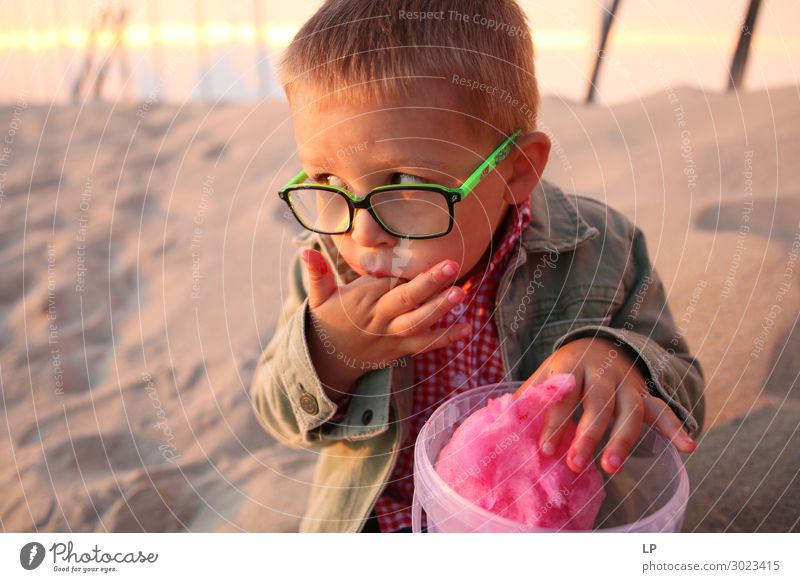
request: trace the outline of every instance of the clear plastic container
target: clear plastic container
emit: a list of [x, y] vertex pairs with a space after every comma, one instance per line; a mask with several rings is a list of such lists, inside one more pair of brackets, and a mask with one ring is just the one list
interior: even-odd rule
[[[604, 478], [606, 497], [594, 525], [593, 532], [680, 532], [689, 495], [689, 481], [685, 468], [676, 448], [654, 429], [645, 424], [640, 437], [620, 471], [611, 476], [600, 470]], [[475, 388], [449, 399], [434, 412], [420, 431], [415, 445], [413, 519], [412, 528], [413, 532], [421, 532], [422, 510], [426, 513], [428, 532], [554, 532], [559, 530], [531, 527], [491, 513], [463, 498], [448, 486], [434, 470], [434, 464], [442, 447], [448, 442], [453, 432], [463, 419], [484, 406], [489, 399], [517, 389], [522, 382], [508, 382]]]

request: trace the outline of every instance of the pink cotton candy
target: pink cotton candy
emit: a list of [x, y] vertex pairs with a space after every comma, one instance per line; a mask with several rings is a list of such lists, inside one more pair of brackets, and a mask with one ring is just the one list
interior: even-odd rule
[[437, 472], [448, 485], [463, 497], [491, 512], [528, 526], [559, 529], [588, 530], [592, 528], [605, 496], [603, 477], [593, 463], [578, 475], [567, 466], [565, 457], [576, 431], [575, 422], [570, 422], [554, 455], [547, 458], [540, 453], [539, 440], [547, 409], [575, 389], [575, 377], [571, 374], [559, 374], [540, 384], [528, 387], [517, 400], [509, 393], [489, 400], [486, 406], [465, 419], [442, 450], [435, 467]]

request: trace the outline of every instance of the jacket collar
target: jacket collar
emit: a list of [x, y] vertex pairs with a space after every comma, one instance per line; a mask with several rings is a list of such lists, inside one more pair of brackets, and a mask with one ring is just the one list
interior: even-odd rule
[[600, 234], [599, 230], [585, 222], [579, 214], [576, 206], [564, 193], [560, 188], [544, 180], [541, 180], [531, 195], [531, 223], [522, 234], [522, 245], [528, 252], [545, 252], [550, 251], [563, 252], [572, 250], [586, 241], [596, 237]]
[[[541, 179], [538, 185], [531, 194], [531, 222], [521, 235], [521, 245], [527, 252], [545, 252], [552, 251], [560, 253], [572, 250], [600, 234], [596, 227], [590, 225], [581, 218], [575, 205], [559, 187]], [[304, 230], [292, 239], [293, 244], [304, 247], [319, 246], [323, 254], [332, 266], [338, 285], [347, 284], [359, 276], [342, 258], [337, 252], [330, 236]]]

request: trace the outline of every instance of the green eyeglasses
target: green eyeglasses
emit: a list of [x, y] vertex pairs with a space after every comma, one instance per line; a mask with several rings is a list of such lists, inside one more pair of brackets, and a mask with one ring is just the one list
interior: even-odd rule
[[459, 188], [450, 188], [435, 184], [393, 184], [376, 187], [361, 200], [346, 189], [337, 186], [305, 183], [309, 176], [303, 170], [277, 192], [279, 197], [287, 203], [298, 222], [306, 229], [323, 234], [345, 234], [352, 229], [356, 209], [366, 209], [379, 225], [388, 233], [396, 237], [412, 239], [429, 239], [446, 235], [452, 230], [454, 219], [454, 205], [467, 197], [487, 174], [491, 172], [508, 154], [515, 139], [521, 134], [521, 130], [517, 130], [505, 139]]

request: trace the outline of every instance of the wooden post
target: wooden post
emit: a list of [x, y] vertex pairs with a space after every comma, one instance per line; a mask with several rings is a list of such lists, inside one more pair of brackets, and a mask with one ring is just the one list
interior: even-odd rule
[[761, 0], [750, 0], [748, 10], [743, 24], [741, 28], [739, 40], [733, 56], [729, 73], [729, 90], [735, 90], [741, 85], [753, 35], [759, 9], [761, 4]]
[[252, 0], [253, 10], [253, 20], [256, 31], [255, 44], [255, 49], [256, 68], [258, 76], [258, 88], [257, 99], [263, 99], [268, 95], [270, 90], [269, 83], [269, 65], [266, 46], [265, 33], [265, 12], [263, 0]]
[[93, 97], [98, 100], [101, 96], [108, 70], [114, 60], [118, 61], [121, 81], [120, 84], [125, 94], [129, 73], [126, 53], [124, 43], [124, 35], [127, 18], [127, 10], [124, 5], [120, 5], [116, 14], [110, 16], [113, 21], [114, 29], [114, 38], [113, 45], [105, 59], [101, 60], [100, 65], [94, 80], [93, 93]]
[[596, 85], [599, 75], [602, 60], [604, 56], [606, 46], [621, 0], [612, 0], [610, 8], [606, 10], [603, 15], [603, 19], [601, 37], [595, 62], [588, 89], [586, 100], [587, 104], [593, 102], [596, 89]]
[[90, 79], [94, 69], [94, 56], [95, 52], [98, 48], [98, 38], [105, 27], [106, 20], [108, 16], [108, 8], [102, 8], [94, 15], [82, 66], [74, 82], [72, 90], [72, 98], [74, 102], [80, 102], [84, 99], [87, 85], [90, 81], [93, 87], [94, 79]]

